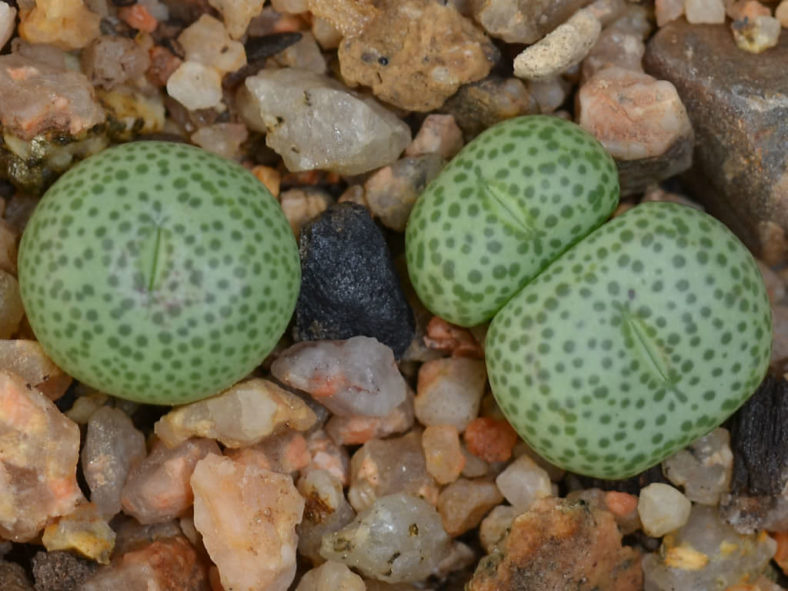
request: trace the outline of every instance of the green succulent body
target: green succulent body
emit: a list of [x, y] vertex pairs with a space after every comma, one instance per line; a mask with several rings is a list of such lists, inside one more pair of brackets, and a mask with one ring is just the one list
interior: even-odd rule
[[[463, 259], [461, 250], [447, 248], [445, 241], [430, 248], [420, 235], [436, 209], [441, 209], [438, 225], [453, 203], [484, 202], [485, 196], [460, 195], [454, 175], [440, 175], [420, 199], [407, 229], [409, 272], [423, 301], [432, 311], [452, 319], [494, 317], [486, 338], [486, 359], [492, 390], [508, 420], [536, 451], [550, 461], [573, 472], [604, 478], [623, 478], [641, 472], [723, 422], [753, 392], [768, 369], [772, 335], [770, 308], [761, 276], [749, 252], [725, 226], [702, 212], [672, 203], [643, 204], [597, 228], [602, 221], [593, 207], [586, 211], [588, 231], [582, 236], [570, 235], [566, 248], [556, 247], [551, 258], [533, 262], [533, 253], [508, 250], [506, 259], [491, 258], [486, 267], [518, 265], [539, 269], [498, 307], [460, 295], [454, 304], [446, 298], [446, 283], [435, 294], [436, 268], [428, 263], [437, 251], [443, 260], [465, 260], [465, 264], [483, 266], [478, 258]], [[469, 145], [458, 158], [473, 154], [473, 164], [452, 161], [453, 171], [469, 167], [490, 170], [473, 143], [487, 140], [485, 153], [512, 140], [511, 133], [529, 121], [532, 128], [572, 126], [576, 134], [586, 134], [571, 123], [539, 117], [505, 122]], [[545, 187], [551, 193], [561, 170], [545, 171], [548, 181], [530, 175], [520, 190], [525, 207], [536, 198], [540, 220], [556, 214], [551, 200], [539, 202], [540, 193], [528, 187]], [[584, 182], [586, 189], [602, 195], [617, 194], [617, 178], [599, 176], [596, 183]], [[519, 169], [530, 161], [529, 152], [539, 133], [515, 142]], [[469, 220], [465, 212], [460, 223], [444, 233], [460, 238]], [[589, 203], [593, 200], [583, 192], [574, 199]], [[605, 217], [615, 205], [615, 198], [603, 208]], [[570, 188], [579, 182], [568, 170]], [[559, 209], [566, 203], [556, 198]]]
[[300, 268], [296, 242], [280, 207], [260, 182], [243, 167], [192, 146], [163, 142], [135, 142], [108, 149], [78, 164], [61, 177], [42, 198], [24, 232], [19, 251], [19, 278], [22, 297], [31, 327], [45, 350], [59, 366], [85, 384], [122, 398], [156, 404], [182, 404], [214, 394], [248, 374], [275, 345], [287, 325], [295, 305], [300, 281]]

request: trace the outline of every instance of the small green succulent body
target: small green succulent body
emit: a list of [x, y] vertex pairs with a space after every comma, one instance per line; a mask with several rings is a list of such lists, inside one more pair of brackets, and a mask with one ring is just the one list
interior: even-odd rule
[[[492, 390], [508, 420], [538, 453], [564, 469], [601, 478], [624, 478], [644, 470], [723, 422], [755, 389], [767, 371], [772, 337], [770, 308], [761, 276], [749, 252], [727, 228], [710, 216], [687, 207], [669, 203], [643, 204], [600, 226], [618, 202], [616, 171], [590, 149], [578, 155], [570, 167], [534, 167], [529, 150], [536, 145], [540, 163], [548, 163], [576, 145], [572, 135], [556, 131], [569, 125], [578, 136], [586, 134], [572, 124], [538, 116], [507, 121], [470, 144], [430, 186], [415, 207], [406, 234], [409, 272], [418, 293], [429, 310], [455, 322], [471, 323], [493, 317], [486, 339], [486, 359]], [[534, 234], [511, 231], [514, 207], [509, 215], [476, 214], [472, 204], [489, 213], [489, 189], [478, 185], [468, 193], [458, 171], [483, 171], [483, 178], [495, 178], [498, 159], [490, 169], [484, 158], [512, 141], [516, 152], [529, 154], [517, 161], [517, 171], [530, 164], [534, 174], [519, 177], [523, 184], [511, 187], [509, 195], [519, 194], [521, 210], [538, 212], [541, 250], [534, 249]], [[557, 226], [543, 223], [549, 218], [560, 218], [561, 208], [583, 203], [570, 227], [581, 226], [583, 231], [556, 234], [561, 242], [546, 254]], [[554, 127], [553, 138], [564, 144], [557, 150], [543, 149], [550, 140], [541, 128]], [[458, 247], [469, 234], [478, 248], [467, 253]], [[507, 245], [490, 253], [481, 237]], [[498, 281], [491, 269], [506, 268], [508, 276]], [[577, 183], [599, 197], [572, 191]], [[477, 268], [484, 279], [479, 283], [468, 280]], [[442, 271], [446, 261], [453, 262], [453, 275]], [[515, 140], [512, 132], [524, 129], [531, 131]], [[573, 173], [597, 172], [578, 181]], [[519, 238], [531, 246], [517, 249]]]
[[284, 332], [295, 305], [299, 287], [300, 269], [296, 243], [281, 209], [262, 184], [241, 166], [191, 146], [164, 142], [136, 142], [108, 149], [80, 163], [61, 177], [42, 198], [23, 235], [19, 256], [20, 287], [29, 321], [39, 341], [55, 362], [74, 377], [102, 391], [131, 400], [160, 404], [179, 404], [203, 398], [231, 385], [258, 365]]

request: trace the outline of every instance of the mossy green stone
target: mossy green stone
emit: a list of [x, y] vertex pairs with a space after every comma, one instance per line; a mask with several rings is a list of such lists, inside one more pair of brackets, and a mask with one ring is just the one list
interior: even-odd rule
[[109, 394], [145, 403], [182, 404], [215, 394], [250, 373], [274, 347], [290, 320], [299, 290], [300, 268], [296, 241], [278, 203], [254, 176], [237, 164], [189, 145], [154, 141], [130, 143], [110, 148], [74, 166], [49, 189], [35, 210], [22, 237], [19, 254], [19, 278], [22, 297], [32, 330], [54, 362], [80, 381]]
[[618, 203], [619, 191], [615, 162], [594, 137], [573, 123], [549, 116], [530, 116], [511, 119], [488, 129], [467, 145], [444, 169], [419, 198], [409, 218], [406, 233], [406, 252], [410, 278], [419, 297], [431, 311], [456, 324], [470, 326], [489, 320], [498, 309], [561, 253], [606, 220]]
[[728, 229], [712, 217], [691, 208], [671, 203], [645, 203], [610, 221], [567, 252], [508, 302], [492, 321], [486, 340], [487, 365], [493, 392], [508, 420], [541, 456], [573, 472], [605, 478], [624, 478], [645, 470], [723, 422], [754, 392], [768, 368], [771, 344], [771, 319], [769, 303], [760, 273], [748, 251]]

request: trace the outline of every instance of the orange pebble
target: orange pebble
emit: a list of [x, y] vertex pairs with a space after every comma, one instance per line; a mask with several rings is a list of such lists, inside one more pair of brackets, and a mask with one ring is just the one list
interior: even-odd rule
[[143, 32], [150, 33], [154, 32], [157, 27], [158, 23], [156, 19], [147, 9], [144, 5], [138, 3], [133, 5], [119, 8], [118, 13], [119, 18], [133, 28]]
[[629, 515], [637, 509], [638, 499], [636, 496], [627, 493], [615, 491], [608, 491], [605, 495], [605, 504], [608, 510], [616, 516], [623, 517]]
[[518, 439], [518, 435], [506, 420], [487, 417], [478, 417], [469, 423], [464, 432], [465, 443], [469, 452], [489, 463], [507, 461], [511, 456], [512, 450]]
[[773, 559], [786, 575], [788, 575], [788, 532], [779, 532], [770, 534], [777, 542], [777, 550]]

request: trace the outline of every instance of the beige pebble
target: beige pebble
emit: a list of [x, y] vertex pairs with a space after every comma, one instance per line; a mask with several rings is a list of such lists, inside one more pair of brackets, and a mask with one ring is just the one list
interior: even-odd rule
[[687, 21], [693, 24], [721, 24], [725, 22], [726, 13], [725, 12], [725, 6], [723, 0], [686, 0], [684, 9]]
[[783, 0], [777, 7], [774, 14], [775, 17], [780, 23], [783, 28], [788, 28], [788, 0]]
[[422, 434], [422, 446], [424, 450], [427, 470], [439, 484], [448, 484], [455, 481], [460, 475], [466, 463], [465, 457], [462, 452], [459, 433], [456, 427], [451, 425], [437, 425], [427, 427]]
[[514, 59], [514, 72], [517, 77], [528, 79], [542, 79], [554, 76], [579, 63], [588, 53], [598, 38], [601, 31], [601, 23], [588, 9], [580, 9], [568, 21], [558, 27], [540, 41], [526, 49]]

